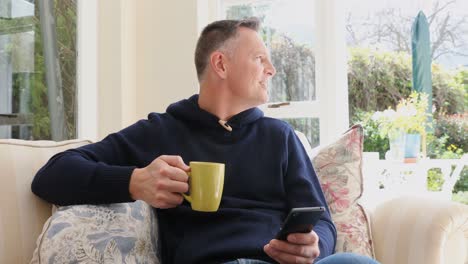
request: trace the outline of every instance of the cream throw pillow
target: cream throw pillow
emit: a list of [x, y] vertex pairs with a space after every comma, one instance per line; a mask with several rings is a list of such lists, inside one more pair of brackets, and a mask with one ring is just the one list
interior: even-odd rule
[[31, 141], [12, 139], [0, 139], [0, 244], [0, 263], [28, 263], [30, 260], [35, 247], [36, 238], [40, 233], [44, 223], [51, 214], [51, 205], [40, 199], [31, 192], [31, 183], [34, 176], [41, 166], [42, 166], [55, 154], [70, 148], [76, 148], [91, 142], [87, 140], [69, 140], [60, 142], [46, 141]]

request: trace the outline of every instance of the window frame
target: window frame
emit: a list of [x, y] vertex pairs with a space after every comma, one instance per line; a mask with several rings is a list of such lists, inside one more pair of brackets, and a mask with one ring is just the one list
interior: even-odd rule
[[97, 103], [98, 97], [97, 82], [98, 60], [97, 51], [98, 47], [97, 38], [97, 24], [98, 1], [77, 0], [77, 72], [77, 138], [82, 139], [84, 138], [93, 140], [97, 140], [98, 136], [98, 107]]
[[[270, 102], [259, 107], [267, 116], [275, 118], [319, 118], [320, 134], [320, 145], [326, 145], [332, 142], [344, 132], [348, 129], [349, 121], [347, 71], [347, 56], [345, 38], [344, 6], [340, 4], [340, 0], [315, 0], [314, 20], [317, 30], [317, 45], [314, 47], [316, 56], [316, 100], [312, 101], [290, 102], [290, 104], [276, 108], [268, 108]], [[216, 2], [217, 8], [217, 19], [225, 19], [226, 1], [229, 5], [236, 4], [244, 4], [256, 2], [264, 2], [269, 0], [219, 0]]]

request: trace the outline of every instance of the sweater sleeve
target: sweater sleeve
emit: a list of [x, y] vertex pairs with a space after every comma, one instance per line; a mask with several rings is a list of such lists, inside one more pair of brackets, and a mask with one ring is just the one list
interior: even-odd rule
[[47, 201], [59, 205], [115, 203], [132, 201], [129, 191], [129, 184], [131, 175], [134, 169], [139, 166], [137, 156], [139, 152], [145, 151], [145, 139], [152, 138], [145, 135], [150, 133], [153, 124], [147, 120], [142, 120], [116, 133], [111, 134], [101, 141], [78, 148], [65, 151], [54, 156], [38, 171], [34, 178], [31, 186], [33, 193]]
[[288, 151], [286, 171], [285, 186], [289, 208], [301, 207], [325, 206], [326, 211], [313, 229], [319, 237], [319, 244], [320, 254], [319, 259], [323, 258], [329, 255], [333, 254], [336, 242], [336, 229], [331, 219], [330, 212], [316, 174], [311, 162], [302, 144], [294, 131], [291, 128], [287, 137], [287, 145]]

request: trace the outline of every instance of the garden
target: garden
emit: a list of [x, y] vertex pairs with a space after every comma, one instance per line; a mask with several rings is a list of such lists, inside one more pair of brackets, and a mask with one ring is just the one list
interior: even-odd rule
[[[352, 124], [360, 123], [364, 128], [365, 133], [364, 152], [378, 152], [381, 159], [393, 157], [399, 153], [391, 153], [391, 144], [400, 132], [410, 133], [415, 132], [422, 134], [421, 153], [425, 156], [432, 159], [458, 159], [468, 152], [468, 142], [467, 138], [468, 124], [468, 115], [466, 107], [468, 103], [468, 71], [464, 66], [451, 71], [436, 63], [432, 63], [432, 96], [433, 100], [432, 113], [427, 114], [425, 110], [427, 106], [427, 95], [413, 92], [412, 87], [411, 56], [405, 52], [378, 51], [360, 48], [351, 48], [348, 64], [348, 75], [350, 114], [350, 120]], [[453, 200], [468, 204], [468, 168], [465, 166], [453, 191]], [[439, 191], [443, 184], [443, 178], [440, 171], [432, 170], [428, 172], [428, 190]]]

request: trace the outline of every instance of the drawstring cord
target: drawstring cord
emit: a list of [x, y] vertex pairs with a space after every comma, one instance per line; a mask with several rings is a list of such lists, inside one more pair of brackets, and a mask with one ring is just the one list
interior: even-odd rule
[[218, 121], [218, 122], [221, 126], [227, 130], [227, 131], [232, 132], [233, 128], [232, 130], [232, 127], [227, 124], [227, 121], [221, 120]]

